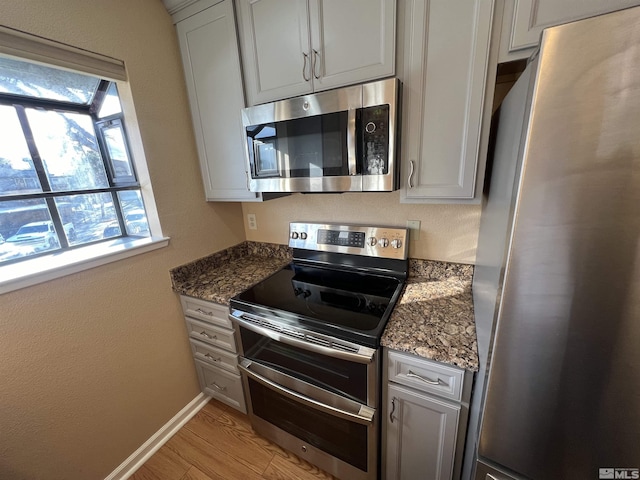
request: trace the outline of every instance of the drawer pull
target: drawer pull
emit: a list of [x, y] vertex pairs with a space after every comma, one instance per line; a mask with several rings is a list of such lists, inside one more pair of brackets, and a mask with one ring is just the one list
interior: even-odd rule
[[211, 386], [212, 386], [218, 390], [223, 392], [226, 391], [227, 388], [224, 386], [220, 386], [218, 385], [214, 382], [212, 382]]
[[434, 381], [420, 375], [416, 374], [410, 370], [409, 371], [406, 375], [407, 377], [414, 378], [418, 379], [430, 385], [435, 385], [433, 386], [442, 385], [446, 385], [439, 377], [438, 379]]
[[202, 331], [201, 333], [200, 331], [200, 335], [208, 339], [217, 339], [217, 338], [214, 334], [213, 336], [208, 334], [206, 331]]
[[211, 355], [208, 353], [207, 352], [204, 356], [209, 359], [215, 362], [217, 362], [221, 361], [221, 357], [216, 358]]
[[209, 311], [206, 311], [200, 308], [199, 308], [195, 310], [195, 311], [201, 314], [209, 316], [213, 316], [214, 315], [213, 312]]

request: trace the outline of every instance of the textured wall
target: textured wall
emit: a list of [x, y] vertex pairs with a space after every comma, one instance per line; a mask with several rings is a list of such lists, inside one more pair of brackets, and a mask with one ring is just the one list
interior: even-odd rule
[[[263, 241], [283, 244], [287, 243], [288, 223], [292, 221], [325, 221], [337, 223], [343, 222], [393, 226], [405, 226], [407, 220], [421, 220], [420, 238], [410, 243], [410, 257], [464, 263], [473, 263], [475, 259], [481, 207], [477, 205], [448, 205], [440, 204], [418, 205], [399, 204], [399, 192], [390, 193], [297, 194], [268, 201], [261, 204], [243, 203], [243, 210], [247, 240]], [[256, 213], [258, 230], [249, 230], [246, 220], [247, 213]]]
[[210, 204], [204, 200], [174, 27], [160, 0], [0, 0], [0, 24], [124, 60], [127, 67], [141, 135], [163, 230], [171, 239], [169, 247], [0, 296], [0, 479], [102, 479], [199, 393], [177, 296], [170, 290], [169, 269], [244, 240], [243, 213], [257, 213], [258, 231], [246, 230], [247, 239], [285, 243], [289, 220], [321, 220], [404, 225], [407, 219], [422, 220], [422, 238], [410, 246], [413, 257], [470, 263], [474, 260], [480, 208], [466, 205], [399, 205], [399, 194], [296, 195], [259, 204]]
[[164, 234], [172, 237], [169, 247], [0, 296], [0, 479], [100, 479], [106, 476], [200, 392], [177, 296], [171, 291], [168, 269], [245, 240], [239, 204], [206, 204], [199, 172], [174, 27], [160, 0], [0, 0], [0, 24], [124, 60], [127, 67], [144, 149]]

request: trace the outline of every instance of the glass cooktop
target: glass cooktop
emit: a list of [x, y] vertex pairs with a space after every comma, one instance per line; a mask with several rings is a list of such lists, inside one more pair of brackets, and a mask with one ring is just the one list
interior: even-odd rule
[[403, 284], [398, 278], [364, 272], [348, 271], [292, 263], [254, 286], [231, 299], [231, 308], [262, 315], [286, 323], [300, 325], [336, 337], [375, 347], [379, 346], [379, 339]]

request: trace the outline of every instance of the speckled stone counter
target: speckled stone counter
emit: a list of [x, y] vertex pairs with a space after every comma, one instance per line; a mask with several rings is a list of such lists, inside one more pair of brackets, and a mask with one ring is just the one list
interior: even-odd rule
[[478, 371], [478, 357], [472, 293], [473, 266], [425, 260], [410, 260], [409, 277], [403, 293], [390, 318], [381, 340], [382, 345], [391, 349], [410, 353], [472, 371]]
[[[390, 318], [381, 341], [383, 346], [474, 371], [478, 370], [478, 359], [471, 287], [474, 266], [425, 260], [411, 259], [409, 263], [409, 277], [403, 293]], [[255, 242], [245, 242], [228, 249], [175, 268], [170, 271], [173, 290], [181, 294], [221, 304], [228, 305], [231, 298], [279, 269], [291, 261], [291, 250], [289, 246]]]
[[289, 246], [254, 242], [244, 242], [238, 245], [179, 267], [174, 268], [170, 272], [173, 290], [177, 293], [221, 304], [228, 305], [231, 298], [279, 269], [291, 261], [291, 251]]

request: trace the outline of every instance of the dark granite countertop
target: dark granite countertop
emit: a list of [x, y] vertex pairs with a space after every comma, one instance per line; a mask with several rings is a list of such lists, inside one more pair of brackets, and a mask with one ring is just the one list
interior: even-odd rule
[[471, 289], [474, 267], [470, 265], [411, 259], [408, 279], [403, 292], [391, 315], [381, 341], [382, 345], [388, 348], [409, 353], [472, 371], [478, 371], [478, 357], [472, 293]]
[[[408, 280], [403, 293], [390, 318], [381, 341], [383, 346], [474, 371], [478, 370], [478, 359], [471, 287], [474, 266], [426, 260], [411, 259]], [[175, 268], [170, 271], [173, 290], [180, 294], [227, 305], [232, 297], [275, 272], [291, 261], [291, 250], [289, 246], [254, 242], [244, 242], [228, 249]]]
[[228, 249], [175, 268], [170, 271], [173, 290], [180, 294], [229, 306], [230, 299], [269, 275], [277, 271], [291, 261], [291, 251], [289, 247], [284, 245], [250, 242], [245, 242]]

